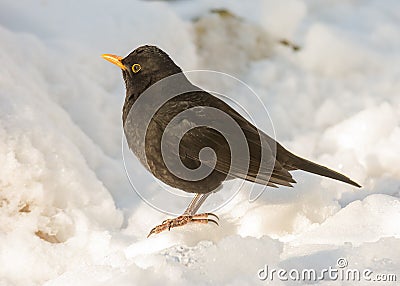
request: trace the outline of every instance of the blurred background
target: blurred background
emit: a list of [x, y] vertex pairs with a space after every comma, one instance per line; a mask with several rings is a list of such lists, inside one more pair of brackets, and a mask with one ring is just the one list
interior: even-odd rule
[[[396, 273], [400, 280], [400, 212], [400, 2], [392, 0], [367, 0], [315, 1], [311, 0], [255, 1], [94, 1], [80, 4], [69, 1], [0, 0], [0, 177], [0, 285], [7, 285], [133, 285], [185, 284], [204, 285], [253, 285], [260, 282], [256, 272], [266, 264], [276, 268], [295, 269], [334, 267], [338, 257], [346, 257], [351, 268], [370, 269], [375, 273]], [[124, 56], [137, 47], [146, 44], [158, 45], [184, 70], [205, 69], [227, 73], [243, 81], [256, 93], [267, 108], [278, 141], [295, 153], [345, 173], [363, 186], [361, 190], [325, 178], [294, 172], [297, 183], [294, 188], [267, 189], [256, 202], [251, 203], [245, 186], [237, 196], [219, 211], [220, 226], [189, 226], [146, 239], [149, 230], [167, 217], [143, 202], [132, 189], [124, 170], [121, 147], [123, 140], [121, 114], [125, 90], [120, 71], [102, 59], [100, 54], [111, 53]], [[143, 191], [160, 188], [150, 174], [138, 172], [132, 179]], [[266, 115], [257, 112], [258, 103], [233, 92], [233, 99], [244, 103], [258, 121]]]

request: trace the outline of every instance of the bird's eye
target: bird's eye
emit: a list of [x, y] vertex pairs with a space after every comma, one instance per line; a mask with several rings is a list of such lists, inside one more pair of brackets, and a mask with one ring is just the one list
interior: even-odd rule
[[135, 73], [139, 72], [141, 69], [141, 68], [140, 64], [136, 64], [138, 63], [132, 65], [132, 71]]

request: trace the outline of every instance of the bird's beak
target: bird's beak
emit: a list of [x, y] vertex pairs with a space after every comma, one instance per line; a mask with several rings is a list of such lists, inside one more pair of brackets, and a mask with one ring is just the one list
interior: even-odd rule
[[106, 60], [120, 67], [121, 69], [126, 70], [127, 68], [122, 64], [121, 60], [123, 59], [122, 57], [111, 54], [103, 54], [102, 57]]

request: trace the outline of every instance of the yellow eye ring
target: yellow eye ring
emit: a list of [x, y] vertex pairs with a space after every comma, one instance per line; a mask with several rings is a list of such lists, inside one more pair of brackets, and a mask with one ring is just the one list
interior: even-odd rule
[[138, 63], [132, 65], [132, 71], [135, 73], [139, 72], [141, 69], [141, 68], [140, 64], [136, 64]]

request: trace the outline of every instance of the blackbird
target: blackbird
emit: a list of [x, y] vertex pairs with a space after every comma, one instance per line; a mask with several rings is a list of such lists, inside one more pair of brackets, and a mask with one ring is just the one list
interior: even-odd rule
[[[218, 217], [211, 213], [196, 214], [208, 195], [220, 187], [223, 181], [237, 178], [272, 187], [283, 186], [291, 186], [296, 182], [288, 171], [302, 170], [344, 182], [360, 188], [361, 186], [344, 175], [291, 153], [273, 139], [257, 128], [226, 103], [208, 92], [192, 84], [181, 70], [166, 53], [156, 46], [145, 45], [137, 48], [124, 58], [110, 54], [103, 54], [102, 57], [121, 68], [126, 88], [126, 94], [122, 116], [124, 131], [129, 147], [142, 163], [156, 178], [173, 187], [196, 194], [183, 214], [173, 219], [168, 219], [151, 230], [148, 236], [189, 223], [217, 223]], [[213, 152], [204, 152], [208, 148]]]

